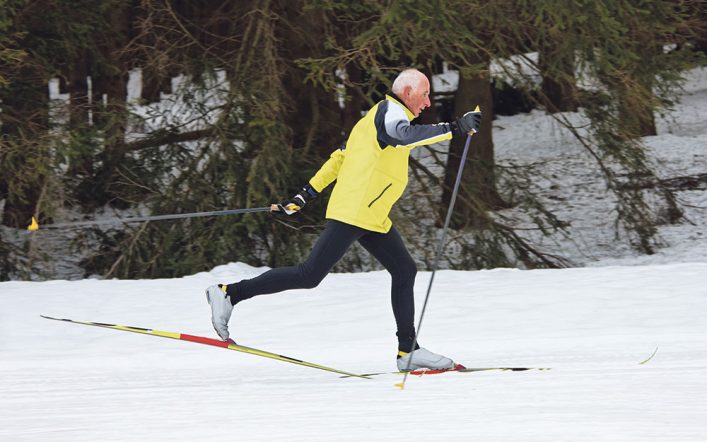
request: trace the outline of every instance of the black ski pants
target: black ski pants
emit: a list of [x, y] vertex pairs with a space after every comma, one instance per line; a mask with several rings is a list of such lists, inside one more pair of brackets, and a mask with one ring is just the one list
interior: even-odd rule
[[414, 319], [414, 285], [417, 268], [400, 235], [394, 227], [387, 233], [374, 232], [334, 220], [328, 220], [324, 231], [315, 244], [307, 259], [301, 264], [290, 267], [274, 268], [252, 279], [244, 280], [228, 286], [228, 293], [234, 305], [241, 301], [259, 295], [275, 293], [291, 289], [315, 288], [320, 283], [356, 240], [381, 263], [390, 274], [392, 279], [391, 296], [392, 307], [397, 327], [399, 350], [410, 351], [415, 336]]

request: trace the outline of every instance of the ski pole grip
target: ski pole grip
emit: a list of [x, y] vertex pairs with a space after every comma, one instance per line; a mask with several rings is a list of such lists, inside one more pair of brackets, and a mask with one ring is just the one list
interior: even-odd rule
[[[480, 112], [480, 108], [479, 105], [477, 105], [474, 110], [474, 112]], [[477, 133], [478, 132], [474, 129], [472, 129], [471, 133], [472, 135]]]

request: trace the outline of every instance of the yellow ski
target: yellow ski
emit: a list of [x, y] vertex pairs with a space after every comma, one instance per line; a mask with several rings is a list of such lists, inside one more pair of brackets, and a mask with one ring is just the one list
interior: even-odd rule
[[185, 341], [212, 346], [268, 358], [316, 369], [336, 373], [348, 377], [355, 377], [369, 379], [367, 376], [352, 373], [286, 356], [245, 346], [239, 345], [233, 342], [226, 342], [221, 340], [175, 332], [163, 331], [138, 327], [116, 325], [86, 321], [81, 321], [70, 319], [63, 319], [40, 315], [45, 319], [105, 328], [159, 337]]

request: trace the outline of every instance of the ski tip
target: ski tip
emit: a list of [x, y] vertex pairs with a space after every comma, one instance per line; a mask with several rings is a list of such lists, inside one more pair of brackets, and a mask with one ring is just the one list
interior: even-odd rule
[[656, 346], [656, 347], [651, 355], [646, 359], [639, 363], [639, 365], [643, 365], [653, 359], [653, 358], [656, 354], [658, 350], [658, 346]]

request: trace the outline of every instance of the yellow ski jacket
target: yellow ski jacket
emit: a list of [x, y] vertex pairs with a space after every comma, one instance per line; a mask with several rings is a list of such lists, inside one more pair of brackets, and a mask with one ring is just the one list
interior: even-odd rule
[[397, 97], [387, 94], [385, 99], [375, 105], [354, 127], [344, 147], [337, 149], [308, 183], [319, 193], [331, 183], [336, 180], [327, 208], [326, 218], [336, 220], [376, 232], [387, 233], [392, 225], [389, 215], [391, 208], [404, 192], [408, 181], [408, 157], [412, 148], [422, 145], [428, 145], [452, 138], [452, 131], [449, 123], [430, 125], [409, 125], [414, 116]]

